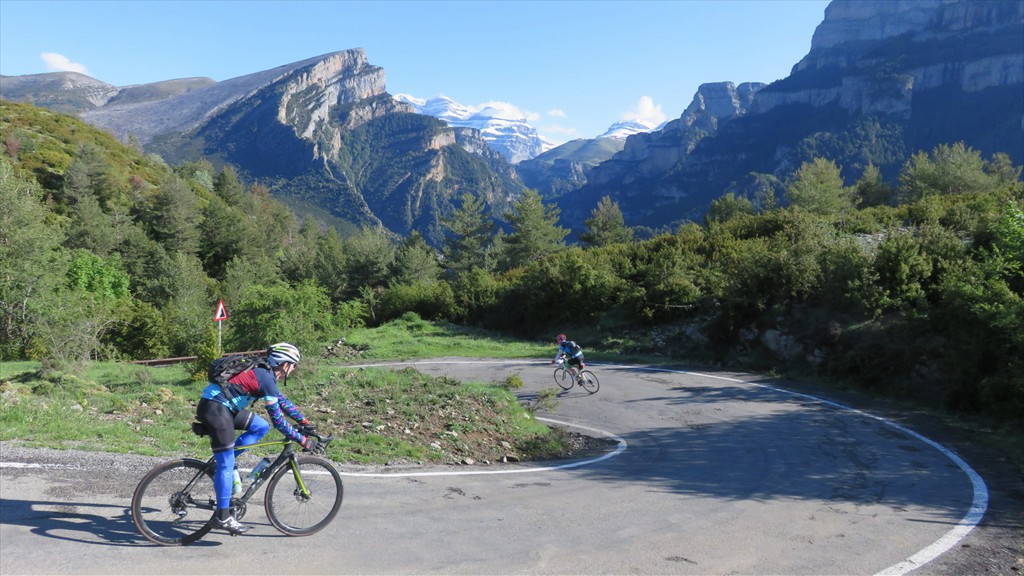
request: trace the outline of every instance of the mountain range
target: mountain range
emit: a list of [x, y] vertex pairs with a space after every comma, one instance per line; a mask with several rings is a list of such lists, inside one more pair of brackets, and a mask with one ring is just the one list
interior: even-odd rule
[[[486, 142], [512, 164], [517, 164], [535, 157], [556, 147], [554, 143], [541, 137], [517, 109], [507, 104], [495, 103], [480, 107], [470, 107], [443, 96], [425, 99], [399, 93], [395, 98], [411, 105], [416, 113], [432, 116], [441, 120], [451, 127], [464, 127], [478, 130]], [[629, 136], [658, 129], [659, 127], [636, 120], [622, 120], [611, 125], [607, 131], [593, 140], [608, 139], [624, 140]]]
[[681, 116], [657, 129], [640, 125], [612, 127], [602, 138], [572, 141], [551, 149], [524, 120], [498, 107], [476, 110], [442, 97], [428, 100], [386, 93], [384, 70], [370, 63], [362, 49], [343, 50], [221, 82], [205, 78], [180, 79], [120, 88], [74, 72], [0, 77], [0, 97], [74, 114], [173, 163], [201, 158], [235, 165], [243, 177], [261, 182], [301, 214], [321, 219], [346, 232], [360, 226], [382, 225], [399, 236], [418, 231], [434, 245], [443, 240], [443, 218], [455, 208], [463, 191], [483, 198], [498, 220], [528, 186], [561, 208], [562, 224], [578, 232], [602, 196], [620, 203], [627, 225], [656, 228], [701, 218], [712, 200], [727, 192], [755, 199], [767, 178], [782, 182], [802, 163], [819, 156], [836, 161], [849, 185], [871, 164], [892, 182], [912, 154], [959, 140], [985, 154], [1006, 153], [1016, 165], [1024, 162], [1024, 0], [833, 0], [814, 34], [810, 52], [776, 83], [712, 81], [701, 86]]

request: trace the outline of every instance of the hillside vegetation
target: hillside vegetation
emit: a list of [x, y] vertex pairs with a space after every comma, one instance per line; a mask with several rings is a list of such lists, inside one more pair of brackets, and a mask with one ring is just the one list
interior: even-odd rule
[[[524, 382], [517, 373], [493, 382], [462, 382], [451, 378], [428, 376], [410, 368], [338, 366], [355, 351], [362, 360], [394, 359], [399, 346], [401, 355], [415, 357], [437, 356], [440, 348], [458, 347], [461, 352], [496, 357], [527, 357], [549, 349], [540, 345], [515, 342], [480, 331], [430, 324], [411, 314], [380, 327], [358, 330], [359, 346], [335, 346], [327, 359], [307, 357], [283, 385], [283, 390], [323, 432], [335, 435], [327, 454], [335, 461], [369, 465], [400, 465], [434, 463], [467, 465], [583, 456], [588, 450], [608, 449], [611, 439], [591, 438], [559, 428], [550, 428], [532, 416], [538, 410], [556, 410], [555, 390], [537, 392], [521, 402], [515, 394]], [[0, 414], [0, 440], [33, 447], [133, 453], [162, 456], [209, 453], [208, 439], [195, 436], [190, 429], [198, 396], [207, 382], [193, 378], [194, 365], [155, 367], [107, 361], [90, 363], [75, 374], [51, 371], [41, 378], [38, 362], [21, 361], [0, 363], [0, 392], [4, 409]], [[251, 466], [259, 455], [246, 455]]]
[[994, 427], [1024, 427], [1024, 195], [1020, 169], [1001, 153], [988, 158], [956, 142], [911, 155], [893, 188], [870, 165], [856, 183], [843, 181], [843, 167], [824, 157], [805, 163], [781, 184], [779, 196], [768, 186], [755, 201], [729, 194], [712, 202], [707, 218], [637, 242], [613, 202], [603, 202], [588, 221], [584, 244], [567, 246], [556, 210], [528, 191], [506, 215], [509, 232], [499, 232], [481, 202], [468, 195], [442, 224], [446, 237], [440, 255], [418, 235], [396, 240], [381, 229], [364, 229], [346, 237], [309, 219], [301, 221], [258, 184], [241, 183], [231, 167], [216, 171], [208, 161], [171, 166], [69, 117], [26, 105], [0, 102], [0, 335], [0, 359], [42, 361], [42, 372], [73, 373], [89, 361], [196, 355], [208, 359], [217, 353], [218, 334], [211, 315], [218, 299], [224, 299], [231, 317], [223, 325], [223, 349], [249, 351], [279, 340], [293, 341], [312, 354], [356, 328], [377, 326], [411, 312], [427, 320], [484, 328], [535, 341], [549, 341], [556, 332], [567, 332], [591, 350], [777, 371], [824, 379], [984, 418]]

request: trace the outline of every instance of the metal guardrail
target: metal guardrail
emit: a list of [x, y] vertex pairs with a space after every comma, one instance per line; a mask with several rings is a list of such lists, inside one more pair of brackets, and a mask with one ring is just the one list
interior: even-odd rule
[[[157, 367], [167, 366], [196, 361], [198, 356], [187, 356], [185, 357], [179, 357], [156, 359], [132, 361], [128, 363]], [[235, 352], [223, 353], [223, 357], [242, 355], [261, 354], [267, 350], [252, 350], [250, 351]]]

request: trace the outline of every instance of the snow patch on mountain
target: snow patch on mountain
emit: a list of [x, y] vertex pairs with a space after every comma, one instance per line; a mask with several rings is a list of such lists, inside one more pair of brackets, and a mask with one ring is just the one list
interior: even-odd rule
[[657, 126], [641, 120], [622, 120], [614, 124], [605, 132], [597, 137], [598, 139], [605, 138], [610, 138], [624, 140], [634, 134], [650, 132], [660, 129], [664, 124]]

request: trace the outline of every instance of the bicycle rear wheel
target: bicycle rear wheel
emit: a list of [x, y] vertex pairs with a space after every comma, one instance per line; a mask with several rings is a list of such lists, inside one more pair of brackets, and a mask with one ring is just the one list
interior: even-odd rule
[[570, 373], [563, 367], [555, 368], [554, 377], [555, 382], [564, 390], [568, 390], [572, 388], [574, 384], [574, 381]]
[[201, 538], [211, 530], [210, 520], [216, 508], [216, 494], [213, 484], [213, 468], [208, 468], [206, 462], [194, 459], [180, 459], [164, 463], [154, 468], [143, 477], [132, 496], [131, 511], [133, 522], [140, 533], [151, 542], [166, 546], [187, 545]]
[[599, 389], [599, 382], [595, 374], [588, 370], [583, 370], [580, 375], [580, 384], [585, 390], [591, 394], [596, 393]]
[[290, 463], [278, 469], [268, 483], [265, 501], [266, 514], [272, 525], [282, 533], [293, 536], [306, 536], [317, 532], [329, 524], [339, 511], [343, 497], [343, 485], [340, 475], [331, 463], [321, 458], [306, 455], [296, 457], [293, 462], [297, 470]]

